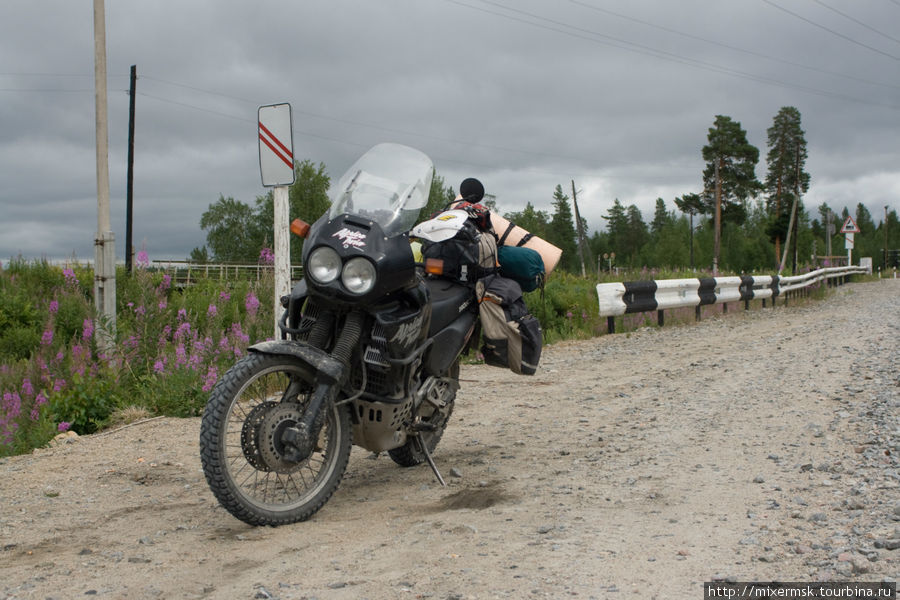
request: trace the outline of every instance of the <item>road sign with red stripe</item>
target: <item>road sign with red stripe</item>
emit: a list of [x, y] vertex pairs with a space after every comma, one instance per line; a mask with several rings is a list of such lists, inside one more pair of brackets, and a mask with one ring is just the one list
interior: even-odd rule
[[848, 216], [846, 219], [840, 232], [846, 234], [862, 233], [861, 231], [851, 216]]
[[294, 183], [294, 163], [292, 139], [291, 109], [288, 103], [260, 106], [258, 112], [258, 128], [260, 169], [263, 186], [269, 187], [273, 186], [290, 185]]

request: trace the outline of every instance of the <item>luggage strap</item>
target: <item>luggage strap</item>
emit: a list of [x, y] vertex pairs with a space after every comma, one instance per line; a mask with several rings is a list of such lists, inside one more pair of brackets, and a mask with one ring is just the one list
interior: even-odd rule
[[505, 241], [509, 234], [516, 226], [514, 223], [510, 222], [508, 226], [498, 241], [498, 246], [501, 246], [505, 244]]

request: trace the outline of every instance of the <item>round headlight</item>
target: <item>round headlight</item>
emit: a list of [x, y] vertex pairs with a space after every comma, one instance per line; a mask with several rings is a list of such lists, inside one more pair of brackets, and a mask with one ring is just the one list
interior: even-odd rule
[[309, 274], [316, 282], [324, 284], [334, 281], [340, 275], [341, 269], [341, 259], [337, 252], [331, 248], [326, 246], [322, 246], [312, 251], [307, 262], [307, 269]]
[[355, 257], [347, 262], [343, 269], [341, 277], [344, 287], [352, 293], [361, 295], [367, 293], [374, 287], [376, 278], [376, 273], [374, 265], [368, 260], [362, 257]]

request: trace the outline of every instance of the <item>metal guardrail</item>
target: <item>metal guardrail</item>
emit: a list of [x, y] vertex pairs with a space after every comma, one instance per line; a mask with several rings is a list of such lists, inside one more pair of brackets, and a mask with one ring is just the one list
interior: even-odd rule
[[856, 266], [818, 269], [802, 275], [785, 277], [773, 276], [751, 276], [602, 283], [597, 285], [600, 317], [606, 316], [609, 333], [614, 333], [614, 317], [630, 313], [658, 311], [658, 322], [661, 327], [664, 323], [664, 310], [687, 307], [695, 307], [696, 318], [700, 319], [700, 306], [714, 304], [725, 304], [729, 302], [744, 301], [745, 309], [749, 309], [749, 300], [762, 299], [764, 307], [767, 299], [772, 299], [773, 308], [777, 298], [783, 295], [786, 304], [790, 293], [806, 289], [815, 283], [823, 281], [843, 283], [844, 279], [854, 274], [869, 273], [867, 268]]
[[[274, 266], [269, 264], [253, 263], [200, 263], [188, 261], [151, 261], [149, 267], [169, 274], [172, 278], [173, 284], [182, 286], [190, 285], [200, 277], [220, 281], [239, 280], [243, 281], [252, 280], [260, 281], [263, 276], [274, 274]], [[297, 281], [303, 277], [302, 267], [298, 265], [291, 265], [291, 281]]]

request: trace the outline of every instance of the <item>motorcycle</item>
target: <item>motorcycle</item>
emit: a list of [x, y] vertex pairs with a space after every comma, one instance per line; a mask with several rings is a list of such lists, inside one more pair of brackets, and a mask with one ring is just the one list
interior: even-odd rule
[[[280, 321], [281, 339], [255, 344], [215, 385], [202, 416], [199, 452], [205, 477], [218, 502], [235, 517], [250, 524], [276, 526], [310, 519], [336, 491], [347, 467], [353, 444], [375, 453], [385, 452], [402, 468], [428, 463], [440, 483], [445, 484], [432, 458], [454, 408], [461, 354], [478, 342], [478, 311], [473, 286], [426, 274], [415, 258], [409, 235], [427, 201], [434, 169], [429, 158], [415, 149], [394, 144], [380, 144], [365, 154], [342, 176], [333, 190], [330, 210], [308, 229], [302, 253], [304, 277], [281, 302], [286, 309]], [[436, 226], [419, 234], [440, 241], [449, 235], [439, 220]]]

